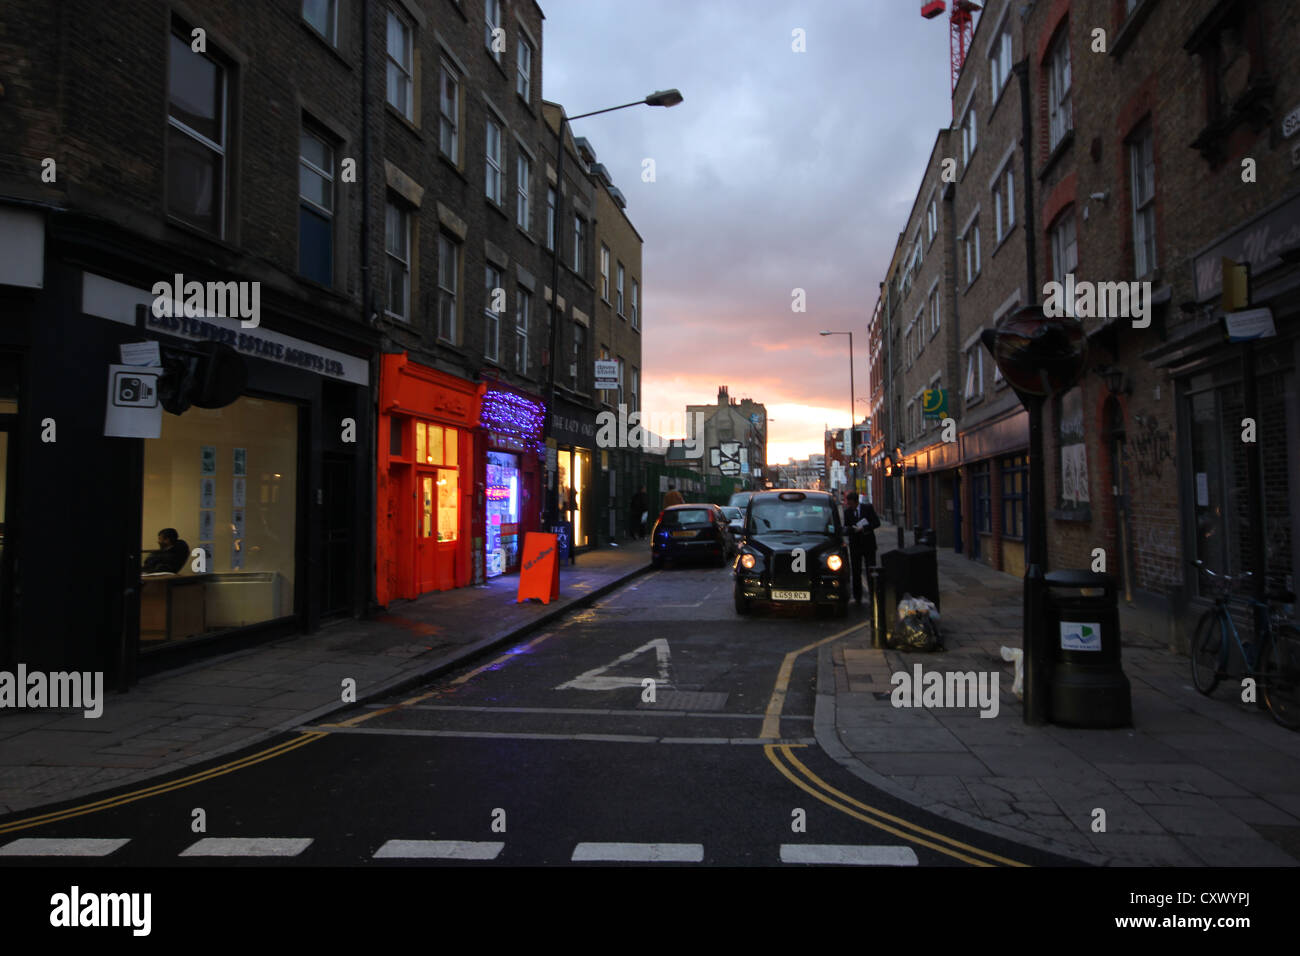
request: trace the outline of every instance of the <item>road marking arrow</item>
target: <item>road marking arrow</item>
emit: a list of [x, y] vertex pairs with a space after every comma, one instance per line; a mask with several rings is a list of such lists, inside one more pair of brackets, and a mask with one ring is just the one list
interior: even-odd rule
[[665, 639], [655, 639], [619, 657], [608, 664], [588, 671], [553, 689], [578, 689], [600, 691], [642, 686], [643, 677], [606, 677], [600, 676], [610, 669], [654, 648], [657, 659], [658, 676], [657, 687], [670, 687], [669, 667], [670, 655], [669, 645]]

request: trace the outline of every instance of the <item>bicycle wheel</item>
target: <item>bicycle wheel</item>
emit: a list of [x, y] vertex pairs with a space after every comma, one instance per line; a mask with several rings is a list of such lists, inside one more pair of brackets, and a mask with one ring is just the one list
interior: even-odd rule
[[1300, 729], [1300, 631], [1289, 627], [1274, 636], [1266, 666], [1263, 696], [1273, 717], [1279, 724], [1292, 730]]
[[1220, 664], [1224, 655], [1225, 641], [1223, 624], [1218, 607], [1208, 609], [1198, 621], [1190, 646], [1191, 667], [1193, 683], [1198, 691], [1207, 696], [1213, 693], [1220, 679]]

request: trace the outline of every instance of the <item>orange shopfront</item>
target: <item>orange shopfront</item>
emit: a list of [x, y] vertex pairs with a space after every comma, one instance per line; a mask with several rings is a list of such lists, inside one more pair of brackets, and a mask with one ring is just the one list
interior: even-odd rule
[[467, 381], [409, 360], [405, 353], [383, 355], [380, 376], [376, 598], [379, 604], [468, 585], [474, 580], [473, 543], [484, 532], [475, 526], [475, 461], [482, 455], [476, 437], [484, 385]]

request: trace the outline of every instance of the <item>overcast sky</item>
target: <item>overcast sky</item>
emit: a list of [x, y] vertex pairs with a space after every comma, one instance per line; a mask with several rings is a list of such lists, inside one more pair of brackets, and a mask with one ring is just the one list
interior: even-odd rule
[[[714, 402], [719, 384], [766, 404], [770, 418], [769, 462], [821, 451], [823, 428], [847, 425], [850, 386], [847, 336], [819, 337], [820, 329], [853, 331], [856, 395], [864, 400], [868, 394], [867, 324], [899, 232], [904, 226], [938, 129], [951, 121], [947, 19], [923, 20], [920, 0], [653, 0], [544, 0], [544, 95], [574, 115], [638, 100], [654, 90], [677, 87], [685, 101], [672, 109], [638, 107], [577, 121], [574, 135], [586, 136], [628, 201], [627, 212], [643, 238], [643, 406], [649, 415], [682, 414], [685, 404]], [[807, 312], [791, 311], [793, 289], [806, 290]], [[656, 181], [642, 182], [642, 160], [655, 159]], [[804, 30], [806, 52], [793, 52], [794, 30]], [[858, 401], [858, 417], [869, 413], [868, 403]]]

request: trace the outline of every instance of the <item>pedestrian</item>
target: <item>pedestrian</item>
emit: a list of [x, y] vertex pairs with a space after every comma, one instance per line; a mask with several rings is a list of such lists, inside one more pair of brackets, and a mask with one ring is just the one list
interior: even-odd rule
[[[856, 603], [862, 604], [862, 581], [864, 566], [869, 568], [875, 566], [877, 549], [874, 531], [882, 524], [871, 502], [859, 505], [859, 495], [855, 492], [849, 492], [846, 497], [845, 526], [848, 532], [854, 597]], [[874, 591], [869, 591], [869, 595], [874, 597]], [[872, 582], [868, 578], [869, 590]]]
[[633, 497], [629, 506], [628, 521], [629, 537], [640, 539], [644, 537], [644, 526], [648, 504], [646, 489], [643, 484]]
[[675, 505], [685, 504], [684, 499], [680, 492], [676, 490], [676, 486], [673, 482], [668, 485], [668, 491], [665, 495], [663, 501], [663, 507], [666, 508]]

